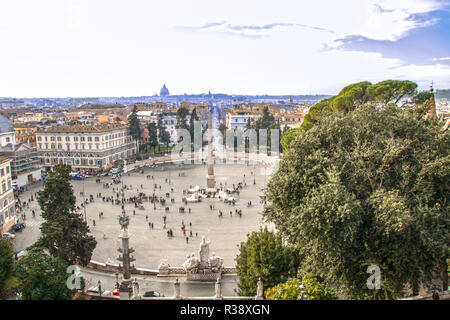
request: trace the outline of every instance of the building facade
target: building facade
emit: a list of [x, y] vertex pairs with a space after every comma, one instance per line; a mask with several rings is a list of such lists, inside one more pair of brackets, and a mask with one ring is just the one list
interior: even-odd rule
[[36, 133], [36, 141], [41, 165], [48, 170], [57, 164], [64, 164], [72, 166], [73, 170], [80, 171], [96, 171], [104, 169], [108, 169], [114, 165], [114, 162], [128, 159], [132, 157], [136, 154], [136, 143], [128, 133], [128, 129], [126, 125], [112, 124], [99, 124], [95, 125], [68, 125], [56, 126], [41, 130]]
[[227, 129], [236, 129], [245, 130], [249, 119], [251, 119], [252, 124], [256, 116], [249, 114], [239, 114], [227, 113], [226, 119], [226, 123]]
[[15, 205], [15, 201], [14, 194], [12, 186], [11, 169], [11, 159], [4, 157], [0, 156], [0, 182], [1, 186], [0, 191], [0, 228], [2, 233], [7, 232], [13, 227], [16, 222]]

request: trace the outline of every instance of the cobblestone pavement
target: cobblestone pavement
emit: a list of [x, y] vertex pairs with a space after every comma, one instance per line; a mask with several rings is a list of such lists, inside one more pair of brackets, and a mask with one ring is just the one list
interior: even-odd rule
[[[262, 205], [259, 198], [262, 194], [262, 189], [270, 177], [265, 174], [269, 171], [262, 166], [250, 166], [242, 165], [215, 165], [216, 182], [218, 186], [222, 183], [226, 188], [244, 181], [244, 173], [247, 186], [242, 189], [235, 206], [229, 205], [217, 199], [205, 199], [199, 203], [192, 203], [185, 207], [187, 213], [179, 213], [178, 209], [182, 204], [183, 191], [193, 186], [205, 187], [206, 181], [207, 167], [202, 165], [160, 165], [157, 169], [146, 168], [143, 174], [137, 171], [122, 175], [123, 184], [130, 188], [124, 192], [126, 198], [134, 196], [141, 192], [151, 196], [154, 192], [153, 183], [159, 185], [155, 192], [157, 197], [164, 197], [167, 192], [175, 199], [175, 203], [171, 203], [170, 198], [166, 198], [169, 211], [167, 213], [158, 203], [155, 211], [151, 202], [143, 202], [144, 210], [139, 210], [131, 203], [125, 205], [125, 209], [130, 218], [129, 229], [132, 235], [130, 245], [137, 251], [133, 254], [136, 259], [134, 263], [136, 267], [156, 269], [161, 259], [165, 259], [170, 266], [181, 266], [187, 254], [193, 252], [197, 253], [203, 234], [211, 241], [210, 252], [223, 257], [225, 266], [234, 266], [239, 243], [245, 240], [248, 232], [256, 231], [264, 224], [261, 217]], [[86, 210], [87, 222], [98, 243], [91, 259], [101, 262], [105, 262], [110, 259], [117, 263], [118, 253], [116, 249], [120, 247], [118, 218], [122, 206], [105, 202], [95, 196], [99, 193], [103, 196], [113, 196], [121, 184], [113, 185], [108, 189], [103, 188], [103, 182], [111, 183], [111, 177], [103, 177], [100, 184], [95, 182], [95, 178], [90, 178], [83, 181], [72, 181], [78, 205], [84, 200], [80, 193], [84, 190], [84, 196], [94, 195], [94, 202], [87, 205]], [[40, 232], [39, 227], [42, 220], [40, 216], [37, 201], [33, 201], [25, 211], [27, 217], [25, 230], [17, 235], [13, 241], [16, 252], [24, 249], [38, 239]], [[26, 200], [39, 189], [35, 188], [21, 195], [21, 200]], [[174, 237], [169, 239], [166, 234], [169, 229], [173, 229]], [[185, 222], [187, 232], [185, 237], [181, 229], [182, 222]], [[242, 209], [242, 218], [235, 214], [235, 209]], [[256, 172], [256, 185], [253, 184], [252, 171]], [[163, 225], [163, 216], [167, 217], [166, 230]], [[33, 208], [36, 212], [36, 217], [32, 219], [31, 212]], [[223, 219], [217, 216], [220, 209], [223, 213]], [[104, 212], [103, 218], [99, 219], [99, 212]], [[153, 176], [155, 180], [147, 179], [147, 175]], [[252, 207], [247, 207], [248, 201], [252, 201]], [[149, 227], [148, 222], [153, 223], [153, 229]], [[214, 205], [214, 210], [210, 210], [210, 205]], [[273, 225], [268, 225], [269, 229], [273, 229]], [[190, 237], [187, 244], [186, 236]], [[187, 212], [191, 207], [191, 213]]]

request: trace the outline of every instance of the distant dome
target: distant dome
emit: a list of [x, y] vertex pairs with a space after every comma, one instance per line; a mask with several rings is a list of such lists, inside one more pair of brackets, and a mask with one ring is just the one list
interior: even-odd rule
[[0, 116], [0, 133], [3, 133], [14, 132], [14, 128], [11, 122], [5, 116], [1, 115]]
[[165, 85], [165, 83], [160, 91], [160, 96], [169, 96], [169, 91]]

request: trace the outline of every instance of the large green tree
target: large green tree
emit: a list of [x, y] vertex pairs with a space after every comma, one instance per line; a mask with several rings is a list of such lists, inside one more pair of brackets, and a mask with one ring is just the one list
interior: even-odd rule
[[370, 97], [370, 100], [387, 104], [388, 103], [399, 103], [401, 99], [409, 97], [413, 97], [417, 92], [418, 85], [416, 83], [409, 81], [387, 80], [371, 86], [367, 89], [368, 96]]
[[0, 238], [0, 293], [3, 291], [6, 281], [12, 276], [13, 272], [13, 264], [14, 266], [13, 258], [14, 252], [11, 243], [6, 239]]
[[92, 253], [97, 243], [94, 237], [89, 234], [90, 230], [87, 224], [79, 215], [74, 212], [76, 199], [70, 182], [71, 178], [69, 174], [71, 169], [68, 165], [57, 164], [49, 174], [43, 190], [39, 191], [38, 196], [38, 200], [41, 210], [41, 214], [44, 220], [40, 227], [41, 231], [41, 238], [37, 241], [36, 246], [46, 248], [54, 257], [59, 257], [72, 264], [87, 265], [91, 259]]
[[17, 262], [15, 266], [15, 273], [19, 281], [19, 290], [24, 300], [68, 300], [72, 298], [75, 292], [67, 287], [67, 281], [70, 274], [66, 272], [70, 263], [59, 257], [54, 257], [45, 250], [36, 246], [28, 249], [28, 253]]
[[191, 113], [189, 125], [189, 130], [191, 138], [191, 142], [195, 141], [194, 140], [194, 139], [195, 121], [199, 121], [199, 118], [196, 111], [196, 108], [194, 107]]
[[148, 136], [149, 134], [148, 141], [148, 145], [153, 148], [153, 150], [154, 152], [157, 145], [158, 147], [158, 129], [155, 123], [151, 122], [150, 122], [147, 127], [148, 131]]
[[270, 288], [278, 284], [287, 280], [295, 272], [294, 263], [294, 256], [290, 248], [284, 246], [281, 236], [267, 230], [267, 228], [261, 229], [258, 232], [254, 232], [248, 235], [247, 241], [240, 244], [239, 249], [239, 253], [236, 259], [236, 267], [239, 278], [238, 289], [239, 295], [244, 296], [251, 296], [256, 295], [257, 283], [259, 278], [261, 278], [265, 288]]
[[134, 106], [128, 118], [128, 129], [130, 134], [137, 143], [138, 141], [138, 145], [142, 138], [142, 131], [140, 126], [140, 122], [137, 116], [137, 108], [138, 107]]
[[189, 113], [188, 109], [183, 107], [181, 107], [177, 110], [176, 115], [176, 119], [177, 123], [176, 125], [176, 129], [182, 129], [189, 130], [189, 126], [187, 123], [187, 117]]
[[[264, 217], [275, 224], [277, 229], [290, 244], [295, 247], [301, 259], [303, 268], [338, 285], [349, 298], [395, 298], [403, 295], [405, 287], [409, 284], [416, 292], [420, 284], [427, 284], [436, 272], [447, 270], [447, 250], [449, 239], [450, 133], [442, 131], [440, 122], [424, 119], [416, 109], [403, 109], [391, 104], [380, 107], [364, 105], [349, 113], [328, 113], [322, 116], [310, 130], [300, 130], [290, 145], [290, 149], [281, 162], [278, 171], [269, 182], [265, 196], [269, 203], [264, 212]], [[368, 278], [367, 269], [370, 265], [379, 266], [381, 271], [381, 290], [369, 290], [366, 284]], [[447, 280], [442, 276], [444, 288]]]

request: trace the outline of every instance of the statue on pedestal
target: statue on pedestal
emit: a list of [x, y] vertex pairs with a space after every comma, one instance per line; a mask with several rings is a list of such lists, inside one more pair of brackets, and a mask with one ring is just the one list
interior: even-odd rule
[[210, 242], [208, 241], [207, 243], [205, 235], [202, 238], [202, 242], [201, 242], [199, 251], [200, 261], [203, 265], [207, 265], [208, 260], [209, 256], [209, 246]]
[[200, 261], [196, 258], [194, 253], [193, 252], [190, 256], [189, 253], [186, 257], [186, 261], [184, 262], [182, 266], [185, 271], [188, 272], [197, 273], [198, 271], [198, 266], [200, 265]]
[[221, 269], [223, 265], [223, 258], [215, 255], [214, 251], [212, 254], [212, 257], [208, 259], [209, 266], [212, 270], [214, 272], [219, 272]]

